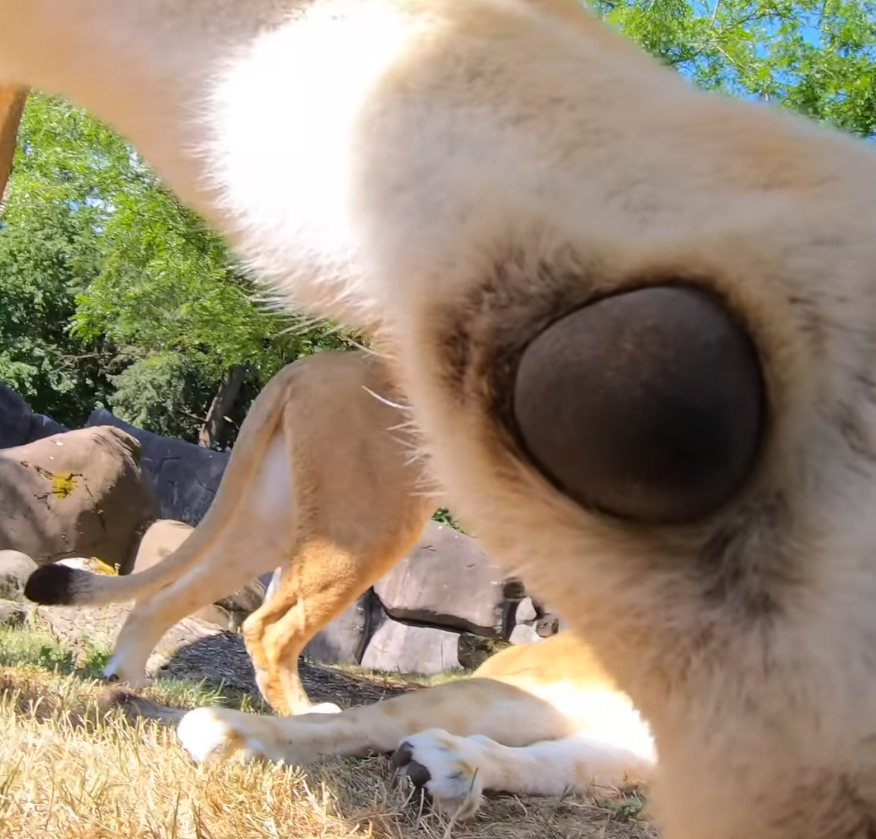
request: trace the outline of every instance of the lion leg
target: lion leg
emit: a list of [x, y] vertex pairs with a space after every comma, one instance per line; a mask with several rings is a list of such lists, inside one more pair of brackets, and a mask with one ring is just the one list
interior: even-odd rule
[[574, 730], [573, 723], [549, 703], [519, 688], [491, 679], [472, 678], [452, 682], [330, 715], [318, 714], [284, 717], [250, 714], [223, 708], [200, 708], [186, 714], [179, 725], [179, 735], [183, 745], [198, 762], [215, 757], [255, 757], [296, 765], [308, 765], [325, 756], [363, 757], [376, 753], [390, 753], [413, 734], [439, 726], [450, 733], [463, 737], [480, 734], [508, 746], [530, 745], [540, 740], [566, 736]]
[[270, 443], [251, 485], [246, 488], [230, 519], [223, 523], [205, 540], [202, 555], [188, 565], [190, 569], [162, 589], [136, 602], [118, 635], [112, 656], [104, 669], [104, 675], [135, 685], [142, 682], [149, 655], [166, 632], [179, 621], [196, 611], [227, 596], [261, 574], [288, 563], [292, 502], [290, 470], [281, 435], [277, 435]]
[[182, 744], [197, 762], [227, 758], [266, 760], [306, 766], [326, 756], [364, 757], [371, 754], [395, 752], [394, 762], [417, 785], [425, 788], [439, 809], [461, 818], [475, 813], [486, 790], [526, 794], [557, 795], [570, 791], [588, 794], [594, 786], [617, 788], [649, 781], [655, 760], [649, 740], [639, 741], [628, 733], [644, 725], [633, 710], [623, 719], [613, 709], [606, 725], [599, 722], [583, 730], [550, 703], [512, 685], [492, 679], [471, 678], [331, 715], [315, 714], [282, 718], [248, 714], [223, 708], [200, 708], [185, 714], [177, 730]]
[[[289, 563], [283, 570], [273, 595], [244, 622], [244, 634], [263, 697], [279, 714], [292, 715], [314, 711], [299, 676], [298, 659], [308, 642], [416, 546], [436, 502], [418, 493], [421, 470], [409, 462], [402, 433], [392, 430], [402, 418], [391, 400], [397, 395], [387, 367], [378, 357], [333, 358], [323, 353], [320, 362], [327, 367], [313, 378], [304, 411], [288, 411], [283, 418], [287, 461], [292, 465], [296, 521]], [[312, 409], [313, 403], [327, 406], [321, 415]], [[320, 710], [337, 711], [337, 706], [326, 704]]]
[[[316, 707], [312, 705], [300, 680], [298, 660], [308, 642], [400, 560], [414, 545], [428, 516], [428, 509], [424, 506], [417, 511], [418, 501], [412, 498], [413, 504], [408, 527], [394, 529], [392, 534], [384, 534], [378, 549], [364, 542], [360, 550], [321, 538], [307, 541], [283, 571], [274, 595], [245, 621], [243, 629], [247, 647], [255, 669], [257, 682], [264, 698], [278, 713], [286, 715], [338, 711], [338, 707], [329, 703]], [[373, 536], [369, 528], [366, 535]]]

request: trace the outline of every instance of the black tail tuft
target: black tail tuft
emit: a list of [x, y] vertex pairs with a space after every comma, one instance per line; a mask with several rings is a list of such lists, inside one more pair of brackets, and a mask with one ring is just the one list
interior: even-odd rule
[[28, 579], [24, 589], [25, 597], [35, 603], [46, 605], [72, 605], [75, 601], [76, 580], [83, 572], [65, 565], [53, 564], [47, 564], [34, 571]]

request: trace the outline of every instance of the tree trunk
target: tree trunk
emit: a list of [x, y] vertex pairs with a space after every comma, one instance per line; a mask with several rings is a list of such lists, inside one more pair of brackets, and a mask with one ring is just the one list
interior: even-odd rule
[[221, 444], [228, 422], [226, 416], [232, 409], [246, 378], [247, 368], [241, 365], [235, 365], [229, 371], [212, 401], [204, 423], [199, 431], [198, 438], [199, 445], [206, 448], [211, 448], [217, 444]]
[[7, 183], [13, 167], [13, 161], [19, 126], [27, 95], [27, 89], [7, 86], [0, 86], [0, 215], [5, 204], [5, 195]]

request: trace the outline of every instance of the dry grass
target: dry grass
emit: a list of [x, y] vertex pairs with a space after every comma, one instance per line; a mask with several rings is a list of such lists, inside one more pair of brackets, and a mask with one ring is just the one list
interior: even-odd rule
[[[132, 724], [117, 711], [102, 714], [96, 701], [102, 686], [93, 678], [106, 653], [97, 649], [78, 661], [50, 637], [20, 630], [0, 630], [0, 836], [26, 839], [91, 839], [95, 837], [231, 839], [384, 837], [398, 839], [437, 839], [446, 835], [447, 821], [420, 806], [394, 779], [387, 759], [360, 761], [334, 760], [307, 772], [278, 766], [221, 765], [206, 769], [195, 767], [176, 741], [175, 732], [145, 719]], [[472, 823], [452, 827], [455, 839], [542, 839], [645, 839], [656, 835], [629, 815], [639, 804], [633, 800], [601, 808], [578, 800], [524, 800], [507, 796], [494, 798]], [[203, 704], [247, 704], [242, 696], [213, 690], [207, 692], [193, 683], [165, 682], [146, 691], [157, 701], [187, 707]]]

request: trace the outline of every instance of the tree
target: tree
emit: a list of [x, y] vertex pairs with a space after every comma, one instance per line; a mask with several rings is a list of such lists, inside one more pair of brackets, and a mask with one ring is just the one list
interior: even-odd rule
[[[99, 265], [99, 249], [94, 230], [96, 212], [90, 201], [94, 186], [82, 176], [85, 154], [80, 153], [96, 144], [97, 125], [77, 118], [77, 110], [60, 102], [47, 111], [46, 102], [38, 97], [27, 106], [21, 128], [19, 148], [0, 229], [0, 378], [22, 393], [35, 409], [68, 424], [81, 424], [96, 402], [112, 390], [100, 361], [103, 352], [99, 341], [84, 341], [70, 333], [69, 324], [75, 312], [75, 294], [96, 275]], [[64, 136], [70, 148], [62, 151], [52, 140]]]
[[720, 90], [738, 96], [776, 102], [796, 112], [869, 139], [876, 135], [876, 2], [869, 0], [670, 0], [594, 0], [593, 7], [604, 20], [706, 90]]
[[105, 403], [124, 419], [151, 430], [215, 446], [231, 441], [233, 426], [226, 420], [239, 398], [264, 384], [283, 364], [314, 349], [343, 346], [345, 337], [325, 324], [315, 325], [257, 304], [251, 284], [229, 254], [222, 240], [206, 228], [198, 216], [179, 204], [124, 140], [79, 109], [57, 98], [33, 94], [24, 113], [16, 164], [0, 238], [0, 294], [5, 303], [0, 319], [0, 376], [23, 394], [35, 408], [71, 425], [79, 424], [96, 404]]

